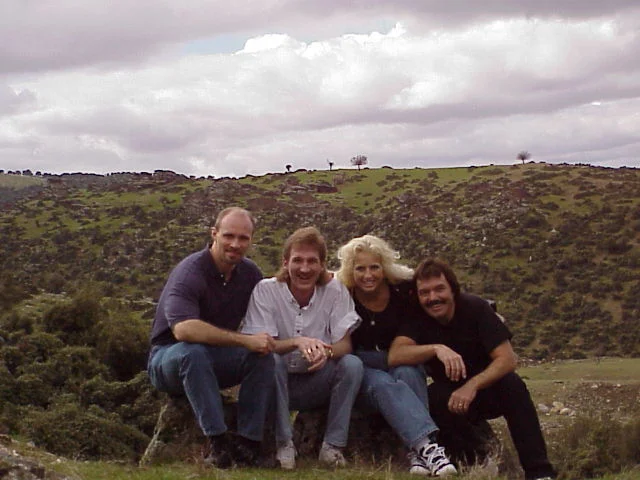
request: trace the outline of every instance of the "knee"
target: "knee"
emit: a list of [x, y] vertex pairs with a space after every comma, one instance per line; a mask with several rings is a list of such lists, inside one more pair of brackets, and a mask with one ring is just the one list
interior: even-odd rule
[[180, 362], [183, 367], [188, 367], [210, 365], [211, 361], [207, 346], [203, 344], [193, 343], [184, 343], [180, 345]]
[[275, 357], [279, 355], [277, 355], [272, 353], [261, 355], [253, 352], [249, 354], [249, 358], [254, 367], [261, 370], [266, 374], [274, 374], [276, 362]]
[[392, 373], [393, 377], [399, 380], [405, 381], [405, 383], [409, 383], [415, 381], [422, 381], [426, 383], [426, 375], [423, 369], [420, 367], [405, 365], [394, 368]]
[[351, 354], [347, 354], [338, 360], [337, 365], [339, 371], [341, 372], [342, 376], [349, 377], [354, 381], [360, 382], [362, 380], [363, 374], [364, 369], [362, 361], [356, 356]]
[[513, 372], [506, 375], [501, 379], [497, 382], [496, 386], [500, 389], [502, 393], [508, 397], [517, 398], [522, 398], [522, 396], [530, 396], [528, 389], [525, 383], [520, 376]]

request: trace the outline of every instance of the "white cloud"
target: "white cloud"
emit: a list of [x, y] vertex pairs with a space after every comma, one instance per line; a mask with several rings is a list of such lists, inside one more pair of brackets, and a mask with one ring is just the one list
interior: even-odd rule
[[[368, 154], [371, 166], [462, 165], [473, 163], [514, 163], [517, 151], [529, 149], [537, 160], [555, 161], [588, 157], [593, 163], [640, 165], [632, 150], [638, 143], [638, 115], [629, 107], [640, 104], [640, 9], [627, 1], [573, 3], [559, 7], [553, 2], [464, 1], [452, 3], [407, 0], [394, 2], [395, 14], [387, 2], [326, 2], [288, 1], [242, 2], [235, 8], [226, 3], [189, 0], [181, 3], [151, 1], [78, 4], [69, 0], [52, 3], [10, 0], [0, 5], [0, 19], [6, 23], [0, 30], [0, 168], [52, 171], [108, 171], [170, 169], [196, 175], [240, 175], [282, 170], [288, 162], [296, 168], [326, 168], [326, 158], [343, 167], [354, 154]], [[254, 32], [235, 53], [192, 54], [183, 46], [198, 39]], [[387, 30], [374, 30], [371, 26], [385, 24]]]

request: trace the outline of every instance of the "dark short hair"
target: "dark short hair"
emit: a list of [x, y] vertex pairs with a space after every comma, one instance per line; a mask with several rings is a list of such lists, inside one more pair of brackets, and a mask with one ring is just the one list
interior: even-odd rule
[[[331, 277], [327, 274], [325, 265], [327, 256], [327, 248], [325, 239], [316, 227], [304, 227], [297, 230], [286, 239], [283, 249], [283, 260], [289, 260], [293, 246], [304, 245], [317, 249], [321, 263], [325, 267], [318, 280], [318, 284], [322, 285], [327, 283]], [[277, 281], [286, 282], [290, 281], [288, 271], [283, 265], [276, 275]]]
[[251, 222], [252, 226], [252, 231], [255, 230], [256, 221], [253, 215], [247, 210], [243, 208], [233, 206], [235, 207], [230, 207], [226, 208], [219, 212], [215, 220], [214, 227], [218, 230], [223, 219], [230, 214], [235, 213], [241, 213], [247, 216]]
[[431, 278], [438, 278], [443, 275], [451, 288], [454, 295], [454, 299], [457, 299], [460, 294], [460, 285], [456, 276], [451, 267], [443, 260], [438, 258], [430, 257], [421, 262], [415, 271], [413, 278], [414, 284], [419, 280], [425, 280]]

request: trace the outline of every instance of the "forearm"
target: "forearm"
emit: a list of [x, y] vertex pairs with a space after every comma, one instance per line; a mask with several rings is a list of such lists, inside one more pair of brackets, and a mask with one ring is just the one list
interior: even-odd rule
[[481, 390], [489, 387], [509, 373], [514, 372], [517, 364], [517, 359], [515, 356], [495, 357], [492, 362], [488, 365], [486, 369], [469, 379], [467, 383], [474, 387], [477, 390]]
[[388, 357], [388, 363], [390, 367], [393, 367], [401, 365], [416, 365], [424, 363], [436, 356], [436, 349], [437, 345], [392, 345]]
[[352, 352], [352, 344], [349, 336], [346, 336], [337, 342], [331, 345], [332, 353], [332, 358], [340, 358]]
[[247, 347], [248, 335], [218, 327], [198, 319], [192, 319], [186, 320], [174, 325], [173, 330], [174, 335], [179, 342], [200, 343], [216, 346], [236, 346]]
[[275, 346], [274, 351], [279, 354], [285, 354], [290, 352], [298, 348], [299, 342], [300, 337], [294, 337], [284, 340], [274, 339]]

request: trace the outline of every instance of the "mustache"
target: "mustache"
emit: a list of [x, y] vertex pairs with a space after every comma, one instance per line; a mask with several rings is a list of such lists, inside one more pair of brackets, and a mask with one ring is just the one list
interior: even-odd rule
[[441, 300], [434, 300], [427, 302], [423, 305], [428, 308], [438, 305], [444, 304], [445, 302]]

